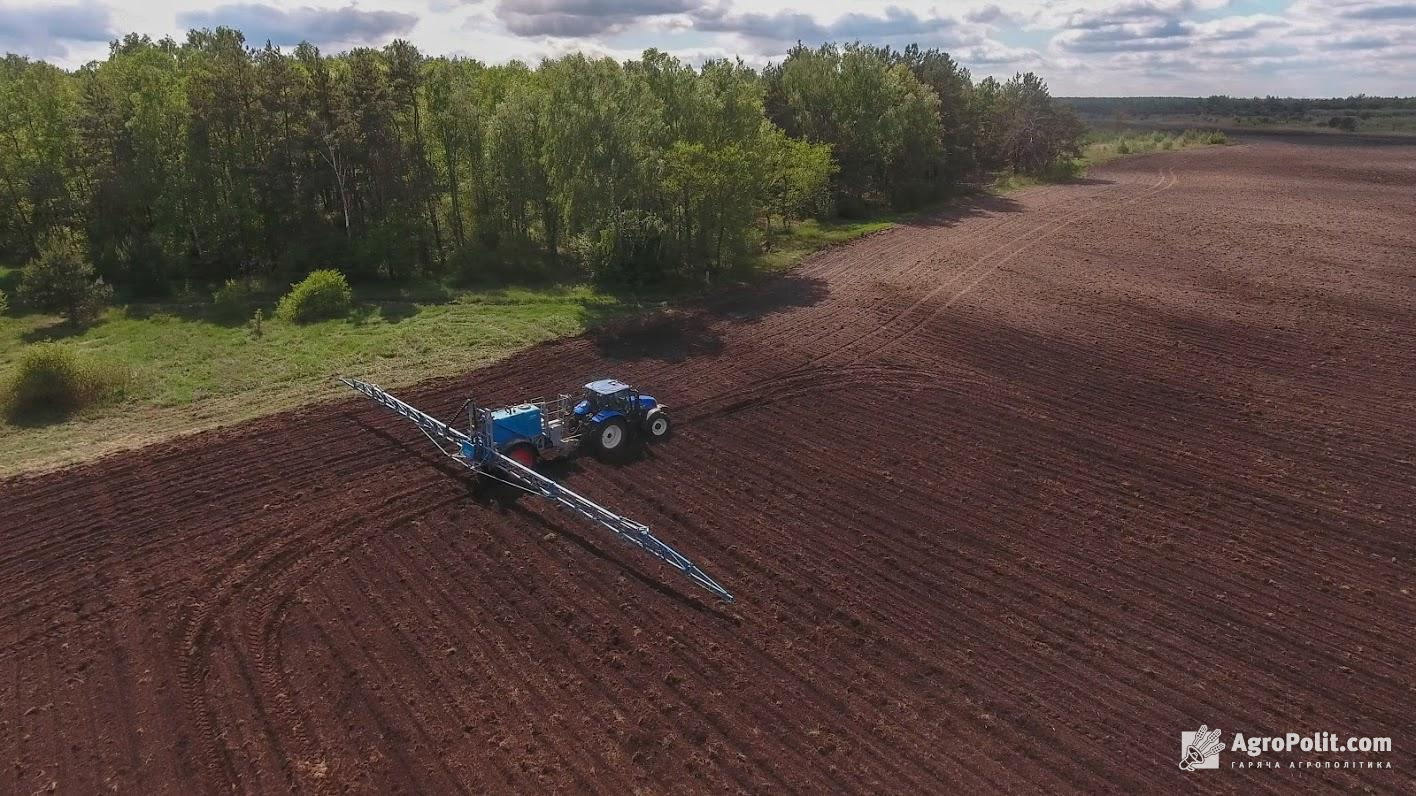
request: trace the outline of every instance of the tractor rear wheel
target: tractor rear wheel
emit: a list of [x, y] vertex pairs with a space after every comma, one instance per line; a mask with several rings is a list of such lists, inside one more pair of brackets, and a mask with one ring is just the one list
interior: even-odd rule
[[[482, 484], [492, 498], [503, 505], [513, 505], [526, 490], [518, 484], [523, 479], [511, 471], [509, 465], [497, 465], [481, 473]], [[538, 457], [535, 447], [526, 441], [510, 446], [501, 452], [504, 456], [529, 469], [534, 469]]]
[[533, 446], [529, 444], [521, 443], [513, 446], [506, 450], [504, 455], [529, 469], [534, 469], [537, 457], [536, 452]]
[[622, 417], [613, 417], [602, 422], [593, 429], [593, 438], [596, 448], [600, 453], [610, 456], [618, 455], [626, 446], [628, 431], [627, 425]]

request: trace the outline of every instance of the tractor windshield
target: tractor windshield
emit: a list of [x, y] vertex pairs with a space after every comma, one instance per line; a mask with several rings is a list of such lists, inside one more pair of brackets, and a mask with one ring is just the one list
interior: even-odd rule
[[606, 393], [593, 390], [586, 390], [585, 397], [591, 407], [596, 409], [621, 406], [628, 400], [630, 389], [626, 388], [613, 393]]

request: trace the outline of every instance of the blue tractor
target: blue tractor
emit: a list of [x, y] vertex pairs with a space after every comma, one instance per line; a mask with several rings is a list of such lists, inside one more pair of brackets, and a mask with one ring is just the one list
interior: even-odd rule
[[651, 396], [642, 393], [629, 385], [614, 379], [602, 379], [585, 384], [583, 398], [572, 408], [571, 427], [577, 437], [588, 440], [596, 452], [612, 456], [619, 453], [631, 436], [639, 436], [651, 442], [665, 441], [673, 430], [667, 410]]
[[585, 446], [602, 457], [614, 459], [622, 454], [636, 438], [652, 442], [663, 441], [671, 435], [672, 427], [667, 410], [654, 398], [616, 379], [602, 379], [586, 384], [581, 396], [562, 395], [553, 400], [539, 400], [497, 409], [471, 409], [471, 428], [489, 427], [492, 441], [499, 452], [526, 467], [533, 467], [538, 460], [569, 456]]

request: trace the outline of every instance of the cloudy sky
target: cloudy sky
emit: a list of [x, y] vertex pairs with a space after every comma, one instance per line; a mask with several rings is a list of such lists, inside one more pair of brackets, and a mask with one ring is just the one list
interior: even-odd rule
[[575, 50], [627, 59], [653, 45], [691, 61], [734, 54], [757, 66], [779, 58], [795, 41], [860, 40], [901, 46], [912, 41], [951, 52], [978, 76], [1034, 69], [1048, 79], [1055, 93], [1073, 95], [1206, 94], [1324, 96], [1353, 94], [1416, 94], [1416, 0], [905, 0], [850, 2], [839, 0], [243, 0], [0, 0], [0, 49], [73, 67], [106, 54], [108, 40], [127, 32], [181, 37], [188, 28], [224, 25], [242, 29], [251, 43], [289, 46], [307, 39], [330, 51], [406, 38], [428, 53], [460, 55], [496, 62], [516, 58], [530, 61]]

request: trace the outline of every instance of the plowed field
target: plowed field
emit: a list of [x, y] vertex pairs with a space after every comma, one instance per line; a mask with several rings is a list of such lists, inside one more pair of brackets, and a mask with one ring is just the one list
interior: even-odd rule
[[[712, 301], [659, 330], [544, 345], [491, 368], [402, 393], [411, 403], [448, 417], [470, 392], [486, 403], [549, 393], [612, 374], [656, 394], [675, 412], [675, 439], [620, 467], [584, 460], [555, 477], [654, 529], [739, 596], [730, 607], [592, 526], [528, 499], [506, 508], [485, 499], [406, 423], [358, 397], [0, 486], [0, 793], [86, 793], [645, 791], [1059, 792], [1210, 788], [1237, 792], [1416, 788], [1416, 147], [1270, 141], [1114, 162], [1079, 184], [1030, 189], [825, 252], [771, 285]], [[1179, 733], [1204, 723], [1231, 733], [1325, 732], [1393, 737], [1391, 755], [1264, 755], [1256, 760], [1390, 760], [1394, 770], [1264, 769], [1179, 771]]]

